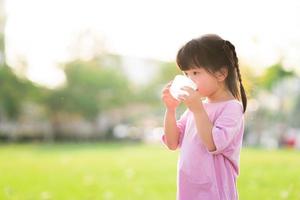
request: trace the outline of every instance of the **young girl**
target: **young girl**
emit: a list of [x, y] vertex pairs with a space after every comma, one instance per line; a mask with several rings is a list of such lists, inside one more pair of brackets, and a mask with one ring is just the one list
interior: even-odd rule
[[[177, 64], [183, 73], [197, 84], [197, 90], [187, 87], [182, 88], [189, 94], [179, 96], [179, 101], [172, 97], [169, 91], [171, 82], [163, 89], [162, 98], [166, 107], [166, 111], [164, 121], [164, 131], [163, 140], [169, 149], [174, 150], [180, 147], [180, 154], [178, 164], [177, 200], [233, 200], [238, 199], [236, 180], [239, 173], [239, 160], [244, 128], [244, 120], [243, 115], [246, 109], [247, 104], [247, 100], [240, 73], [237, 56], [233, 44], [217, 35], [205, 35], [201, 37], [190, 41], [179, 50], [177, 56]], [[176, 109], [180, 102], [184, 103], [188, 109], [182, 115], [178, 121], [176, 121]]]

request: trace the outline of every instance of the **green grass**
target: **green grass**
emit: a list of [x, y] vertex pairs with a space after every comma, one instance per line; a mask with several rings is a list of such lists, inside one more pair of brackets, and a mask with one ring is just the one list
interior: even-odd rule
[[[172, 152], [159, 145], [145, 145], [112, 143], [108, 144], [100, 143], [92, 144], [56, 144], [4, 145], [0, 146], [0, 200], [37, 200], [42, 199], [65, 200], [141, 200], [174, 200], [176, 193], [176, 174], [177, 152]], [[270, 199], [300, 199], [300, 161], [299, 152], [286, 150], [270, 151], [251, 149], [244, 149], [241, 156], [241, 174], [238, 180], [240, 200], [260, 199], [265, 200]]]

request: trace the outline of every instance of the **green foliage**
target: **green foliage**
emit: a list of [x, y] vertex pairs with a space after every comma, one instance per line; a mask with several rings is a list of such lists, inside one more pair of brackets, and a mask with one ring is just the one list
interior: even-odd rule
[[247, 98], [251, 98], [255, 96], [258, 88], [257, 87], [257, 78], [254, 74], [253, 69], [249, 66], [245, 65], [241, 65], [240, 68], [242, 78], [242, 82], [246, 92], [247, 96]]
[[6, 65], [2, 65], [4, 66], [0, 66], [0, 110], [4, 112], [7, 116], [8, 118], [15, 119], [17, 118], [21, 110], [22, 103], [26, 100], [38, 100], [40, 96], [40, 92], [39, 88], [33, 85], [30, 81], [21, 79], [16, 76], [13, 72], [11, 68]]
[[0, 31], [0, 54], [2, 56], [1, 54], [4, 54], [4, 33], [3, 35]]
[[183, 74], [182, 73], [175, 63], [171, 62], [166, 62], [161, 65], [161, 69], [157, 77], [154, 81], [154, 83], [161, 84], [165, 84], [172, 80], [173, 79], [175, 75], [179, 74]]
[[281, 63], [276, 63], [278, 64], [273, 65], [266, 69], [266, 70], [264, 73], [260, 78], [259, 82], [261, 87], [264, 89], [270, 90], [278, 83], [284, 78], [294, 76], [294, 72], [285, 70], [282, 65]]
[[65, 86], [52, 92], [46, 100], [51, 112], [59, 112], [64, 111], [70, 113], [75, 113], [80, 114], [87, 118], [92, 119], [97, 116], [98, 113], [116, 106], [121, 105], [130, 100], [131, 94], [129, 88], [129, 82], [120, 70], [116, 70], [115, 68], [102, 68], [97, 61], [98, 60], [84, 61], [79, 60], [66, 64], [65, 71], [67, 82]]

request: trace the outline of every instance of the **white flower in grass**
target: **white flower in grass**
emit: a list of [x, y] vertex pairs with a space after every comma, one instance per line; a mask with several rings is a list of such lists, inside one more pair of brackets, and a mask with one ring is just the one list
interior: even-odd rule
[[135, 171], [131, 168], [127, 168], [125, 171], [125, 175], [127, 179], [132, 179], [135, 174]]
[[113, 192], [109, 191], [105, 191], [103, 195], [104, 200], [109, 200], [113, 199], [114, 195]]
[[41, 194], [41, 199], [44, 200], [48, 200], [52, 198], [51, 195], [52, 194], [46, 191], [44, 191], [42, 192], [41, 192], [40, 196]]

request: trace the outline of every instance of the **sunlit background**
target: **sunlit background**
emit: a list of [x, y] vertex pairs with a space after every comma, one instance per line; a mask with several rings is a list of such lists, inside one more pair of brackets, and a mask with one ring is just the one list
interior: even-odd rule
[[[241, 160], [241, 173], [238, 184], [241, 199], [300, 199], [300, 176], [297, 170], [300, 166], [299, 154], [300, 140], [300, 2], [295, 0], [277, 1], [182, 1], [135, 0], [121, 1], [79, 0], [75, 1], [65, 0], [0, 0], [0, 195], [0, 199], [143, 199], [176, 199], [176, 166], [177, 152], [170, 152], [160, 143], [164, 106], [160, 99], [160, 92], [164, 85], [180, 72], [176, 66], [175, 59], [178, 49], [189, 40], [207, 33], [215, 33], [230, 41], [235, 45], [249, 101], [248, 109], [245, 115], [246, 123]], [[178, 111], [178, 117], [186, 107], [182, 105]]]

